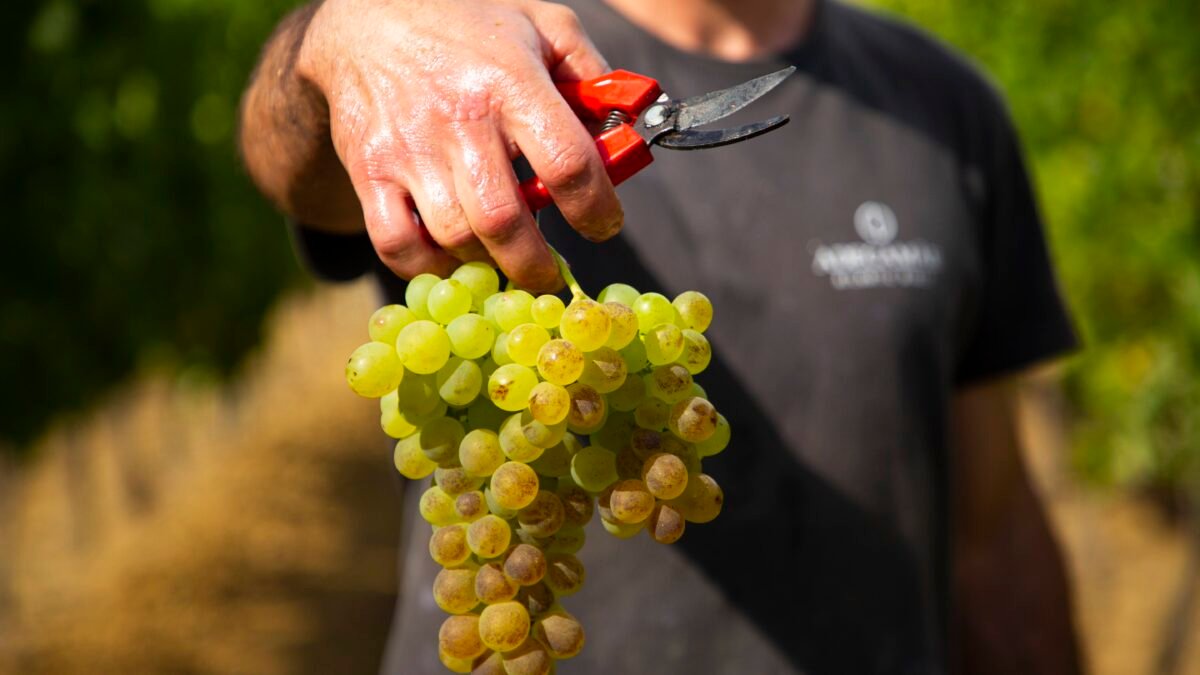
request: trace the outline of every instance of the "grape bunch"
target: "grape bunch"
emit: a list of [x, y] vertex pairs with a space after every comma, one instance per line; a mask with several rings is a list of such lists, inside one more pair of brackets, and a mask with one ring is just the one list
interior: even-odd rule
[[454, 673], [541, 675], [554, 671], [555, 661], [574, 657], [584, 646], [584, 628], [559, 602], [581, 588], [586, 570], [577, 556], [585, 541], [584, 526], [597, 514], [606, 532], [625, 539], [644, 531], [654, 540], [669, 545], [680, 538], [687, 523], [706, 523], [720, 514], [723, 491], [701, 468], [702, 459], [723, 451], [731, 430], [693, 378], [707, 367], [713, 354], [704, 333], [714, 312], [706, 296], [692, 290], [670, 299], [623, 284], [608, 285], [595, 300], [585, 295], [560, 257], [559, 266], [574, 295], [568, 305], [555, 295], [534, 296], [522, 290], [499, 291], [499, 275], [487, 264], [467, 262], [446, 279], [423, 273], [408, 284], [404, 305], [384, 305], [369, 318], [369, 342], [355, 349], [346, 367], [347, 382], [358, 395], [380, 399], [382, 429], [398, 441], [393, 455], [396, 469], [409, 480], [433, 479], [419, 500], [420, 515], [433, 527], [428, 552], [442, 568], [433, 585], [434, 601], [449, 614], [439, 631], [439, 658]]

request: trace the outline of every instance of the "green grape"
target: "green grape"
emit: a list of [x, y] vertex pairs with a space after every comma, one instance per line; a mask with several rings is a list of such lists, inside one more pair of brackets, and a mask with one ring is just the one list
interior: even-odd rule
[[456, 498], [460, 495], [476, 490], [482, 486], [484, 478], [470, 475], [460, 466], [458, 467], [438, 467], [435, 471], [434, 477], [436, 484], [448, 494]]
[[475, 490], [458, 495], [455, 500], [455, 510], [461, 520], [467, 523], [471, 523], [488, 514], [486, 502], [483, 492], [479, 490]]
[[515, 518], [516, 514], [516, 510], [508, 509], [501, 506], [498, 502], [490, 486], [484, 489], [485, 500], [487, 504], [489, 512], [507, 520]]
[[534, 419], [544, 424], [552, 425], [557, 424], [565, 420], [570, 407], [570, 395], [564, 387], [550, 382], [540, 382], [531, 390], [528, 403], [529, 411]]
[[494, 432], [487, 429], [477, 428], [465, 434], [458, 448], [458, 459], [463, 469], [469, 476], [486, 477], [491, 476], [498, 467], [504, 463], [505, 457], [500, 445], [498, 435]]
[[620, 387], [608, 394], [607, 399], [609, 405], [614, 411], [630, 412], [636, 409], [646, 397], [645, 382], [641, 376], [633, 375], [626, 377]]
[[413, 435], [419, 428], [407, 419], [406, 416], [397, 409], [389, 408], [381, 414], [380, 424], [383, 431], [389, 436], [396, 439], [401, 439]]
[[684, 343], [682, 331], [675, 324], [664, 323], [656, 326], [644, 334], [644, 344], [648, 361], [653, 365], [661, 365], [673, 362], [683, 353]]
[[693, 443], [703, 442], [714, 434], [719, 420], [718, 413], [709, 401], [696, 397], [689, 397], [675, 403], [672, 407], [668, 419], [668, 426], [673, 433], [683, 440]]
[[442, 401], [437, 389], [436, 377], [432, 374], [426, 375], [420, 375], [413, 373], [408, 373], [403, 379], [397, 390], [397, 408], [414, 424], [426, 418], [439, 408]]
[[532, 322], [531, 308], [534, 300], [533, 296], [524, 291], [516, 290], [502, 293], [495, 306], [495, 314], [497, 322], [502, 331], [511, 331], [520, 324]]
[[494, 343], [495, 333], [493, 325], [478, 314], [468, 313], [454, 318], [446, 328], [452, 351], [455, 355], [465, 359], [477, 359], [487, 355]]
[[661, 544], [671, 544], [678, 540], [684, 533], [686, 521], [682, 514], [668, 503], [658, 503], [650, 515], [645, 526], [650, 537]]
[[484, 645], [498, 652], [512, 651], [524, 643], [529, 634], [530, 626], [530, 618], [526, 609], [520, 604], [514, 601], [507, 601], [486, 606], [479, 618], [478, 631]]
[[615, 302], [606, 302], [602, 306], [609, 316], [611, 325], [609, 337], [604, 346], [620, 350], [638, 337], [638, 323], [636, 315], [627, 305]]
[[566, 612], [558, 611], [547, 614], [540, 618], [536, 623], [533, 630], [535, 638], [545, 647], [553, 658], [561, 660], [571, 658], [579, 654], [585, 644], [585, 637], [583, 628], [579, 621]]
[[433, 560], [444, 567], [451, 567], [463, 564], [472, 555], [467, 543], [467, 526], [460, 523], [440, 527], [434, 531], [430, 539], [429, 546], [430, 554]]
[[345, 370], [345, 377], [351, 389], [360, 396], [371, 398], [381, 398], [396, 388], [401, 383], [404, 371], [395, 351], [387, 344], [376, 342], [368, 342], [355, 349], [348, 360]]
[[681, 496], [668, 502], [671, 507], [679, 512], [688, 522], [699, 523], [706, 523], [716, 518], [720, 513], [723, 503], [724, 495], [719, 485], [707, 474], [700, 473], [690, 477], [687, 487]]
[[540, 490], [532, 502], [518, 512], [517, 518], [522, 529], [532, 536], [541, 538], [553, 536], [562, 526], [565, 521], [565, 509], [561, 500], [555, 493], [545, 490]]
[[537, 362], [539, 351], [550, 339], [550, 335], [547, 329], [535, 323], [525, 323], [517, 326], [509, 332], [505, 347], [508, 356], [515, 363], [525, 366], [534, 366]]
[[466, 419], [467, 427], [473, 430], [478, 429], [490, 430], [499, 428], [503, 422], [510, 414], [499, 409], [485, 397], [479, 397], [467, 407]]
[[543, 450], [558, 444], [567, 432], [567, 423], [565, 419], [553, 425], [548, 425], [534, 419], [532, 413], [527, 410], [520, 413], [520, 429], [526, 440], [532, 445]]
[[700, 472], [702, 463], [694, 444], [684, 442], [673, 435], [664, 433], [662, 436], [662, 451], [666, 453], [674, 455], [681, 459], [687, 468], [689, 474], [695, 474]]
[[544, 452], [543, 448], [530, 442], [521, 421], [522, 413], [516, 413], [506, 419], [501, 428], [499, 436], [501, 448], [506, 456], [513, 461], [526, 463], [534, 461]]
[[629, 446], [624, 446], [616, 454], [616, 465], [618, 476], [621, 480], [633, 479], [639, 477], [641, 468], [643, 462]]
[[530, 466], [541, 476], [555, 478], [570, 475], [570, 460], [579, 447], [578, 441], [568, 432], [560, 442], [545, 450], [537, 459], [530, 462]]
[[549, 675], [553, 668], [553, 658], [545, 647], [535, 640], [527, 639], [518, 648], [502, 654], [502, 663], [505, 675]]
[[518, 511], [533, 502], [539, 491], [539, 480], [534, 470], [522, 462], [510, 461], [497, 468], [491, 478], [490, 489], [498, 505], [505, 509]]
[[469, 289], [460, 281], [453, 279], [445, 279], [434, 285], [428, 294], [426, 299], [428, 313], [432, 319], [444, 325], [450, 323], [453, 319], [470, 311], [472, 303], [472, 295]]
[[406, 439], [397, 442], [394, 452], [394, 463], [400, 474], [407, 478], [415, 480], [423, 479], [432, 474], [437, 467], [436, 463], [428, 459], [421, 450], [419, 443], [415, 436], [410, 436]]
[[419, 374], [433, 374], [444, 365], [450, 356], [450, 343], [444, 328], [431, 320], [417, 320], [401, 329], [396, 342], [396, 352], [406, 369]]
[[471, 552], [483, 559], [497, 557], [508, 548], [511, 538], [511, 530], [507, 522], [495, 514], [490, 514], [484, 516], [467, 526], [467, 542]]
[[630, 447], [638, 456], [644, 460], [655, 454], [664, 452], [664, 439], [663, 434], [657, 431], [640, 427], [631, 432], [630, 443]]
[[464, 614], [474, 608], [479, 602], [475, 593], [475, 582], [478, 566], [467, 562], [467, 564], [441, 570], [436, 577], [433, 586], [433, 596], [436, 604], [444, 611], [450, 614]]
[[391, 304], [382, 307], [375, 311], [369, 319], [368, 332], [372, 341], [379, 342], [390, 345], [394, 343], [400, 329], [418, 318], [405, 305]]
[[578, 382], [567, 387], [568, 392], [571, 398], [571, 405], [567, 418], [569, 428], [573, 431], [586, 434], [598, 429], [603, 422], [607, 413], [605, 399], [591, 386]]
[[[708, 395], [702, 386], [698, 382], [693, 381], [693, 383], [690, 395], [702, 398], [709, 399]], [[682, 364], [682, 361], [679, 362]]]
[[576, 345], [566, 340], [554, 339], [546, 343], [539, 351], [537, 362], [537, 370], [546, 381], [563, 386], [571, 384], [578, 379], [584, 369], [584, 355]]
[[474, 592], [479, 601], [485, 604], [490, 605], [511, 600], [516, 597], [520, 586], [514, 581], [505, 575], [501, 561], [492, 561], [481, 566], [476, 574]]
[[492, 360], [499, 366], [514, 363], [507, 350], [508, 333], [499, 333], [496, 337], [491, 353]]
[[555, 608], [557, 600], [553, 592], [544, 580], [530, 586], [520, 588], [515, 599], [525, 608], [531, 617], [537, 617]]
[[649, 364], [644, 343], [641, 339], [635, 339], [625, 347], [619, 350], [620, 354], [625, 360], [628, 373], [637, 373], [643, 369]]
[[599, 492], [618, 480], [616, 469], [616, 459], [613, 453], [602, 447], [592, 445], [582, 449], [573, 456], [571, 463], [571, 477], [577, 485], [590, 492]]
[[[491, 376], [499, 366], [494, 360], [494, 359], [489, 356], [481, 365], [481, 372], [485, 381], [491, 377]], [[487, 400], [485, 396], [482, 400]]]
[[419, 511], [422, 518], [432, 525], [440, 527], [452, 524], [457, 520], [457, 514], [455, 510], [455, 500], [436, 485], [426, 490], [422, 495], [419, 501]]
[[539, 295], [531, 306], [531, 315], [535, 323], [547, 329], [557, 329], [565, 308], [563, 301], [557, 295]]
[[[473, 669], [469, 671], [470, 675], [509, 675], [504, 667], [503, 654], [489, 650], [482, 656], [477, 659], [473, 662]], [[552, 667], [550, 675], [554, 675], [554, 670]]]
[[448, 404], [458, 407], [466, 406], [477, 397], [482, 386], [482, 374], [480, 368], [474, 361], [452, 356], [443, 367], [436, 373], [436, 381], [440, 397]]
[[627, 375], [626, 366], [624, 360], [616, 350], [608, 347], [601, 347], [585, 355], [584, 368], [579, 378], [580, 382], [591, 387], [601, 394], [612, 392], [619, 388], [624, 382]]
[[693, 329], [685, 329], [681, 332], [683, 341], [683, 349], [675, 361], [684, 366], [691, 374], [695, 375], [705, 370], [711, 361], [712, 355], [711, 345], [703, 335]]
[[427, 308], [427, 299], [430, 292], [437, 283], [441, 281], [441, 277], [431, 274], [425, 273], [416, 276], [408, 282], [405, 293], [405, 303], [409, 309], [417, 318], [426, 320], [431, 318]]
[[473, 666], [474, 660], [470, 659], [463, 659], [452, 656], [447, 653], [439, 647], [438, 654], [439, 658], [442, 663], [450, 672], [464, 674], [473, 673]]
[[702, 333], [708, 328], [713, 317], [713, 305], [705, 295], [696, 291], [685, 291], [676, 297], [672, 304], [682, 318], [685, 327]]
[[576, 554], [583, 546], [586, 539], [586, 533], [585, 529], [579, 526], [571, 525], [564, 525], [556, 532], [550, 545], [547, 550], [548, 553], [561, 553]]
[[575, 556], [568, 554], [553, 554], [547, 557], [548, 564], [545, 579], [546, 584], [559, 597], [570, 595], [579, 590], [585, 580], [585, 571], [583, 565]]
[[504, 293], [496, 293], [491, 295], [484, 301], [482, 314], [487, 321], [492, 325], [497, 332], [500, 332], [499, 324], [496, 318], [496, 309]]
[[561, 481], [556, 492], [564, 506], [564, 526], [571, 526], [584, 527], [591, 519], [594, 512], [594, 505], [593, 498], [582, 487]]
[[572, 342], [582, 351], [587, 352], [603, 346], [608, 339], [611, 328], [611, 320], [601, 304], [586, 298], [577, 298], [567, 306], [560, 320], [559, 331], [563, 338]]
[[452, 273], [450, 278], [459, 282], [468, 289], [472, 297], [472, 307], [477, 310], [482, 308], [484, 301], [489, 297], [497, 292], [499, 288], [499, 278], [495, 269], [487, 263], [475, 261], [463, 264]]
[[456, 659], [464, 659], [471, 660], [480, 656], [486, 651], [486, 647], [481, 637], [481, 630], [482, 618], [471, 614], [451, 615], [446, 619], [439, 630], [439, 651], [444, 653]]
[[665, 453], [654, 453], [647, 458], [641, 468], [641, 476], [648, 490], [654, 497], [664, 500], [671, 500], [680, 496], [687, 487], [689, 476], [687, 468], [682, 459], [674, 455]]
[[591, 443], [608, 448], [622, 448], [629, 444], [632, 432], [637, 426], [631, 413], [613, 412], [607, 419], [603, 427], [590, 436]]
[[538, 381], [537, 376], [529, 367], [516, 364], [501, 365], [489, 378], [487, 390], [488, 397], [497, 407], [510, 412], [516, 412], [527, 407], [530, 393]]
[[458, 449], [465, 435], [465, 431], [460, 422], [450, 417], [441, 417], [426, 423], [414, 437], [420, 445], [421, 450], [427, 458], [441, 466], [452, 466], [458, 462]]
[[655, 497], [650, 492], [642, 481], [637, 479], [630, 479], [617, 482], [613, 487], [609, 500], [610, 508], [615, 519], [621, 522], [631, 524], [641, 522], [648, 518], [655, 505]]
[[601, 291], [597, 297], [598, 302], [602, 303], [615, 302], [632, 307], [640, 295], [636, 289], [626, 284], [620, 283], [614, 283], [607, 286]]
[[710, 437], [696, 444], [697, 455], [702, 458], [713, 456], [723, 451], [727, 446], [731, 437], [731, 431], [729, 423], [724, 416], [718, 413], [717, 418], [717, 423], [713, 433]]
[[636, 523], [625, 523], [612, 519], [608, 519], [601, 517], [600, 521], [602, 526], [609, 534], [622, 539], [627, 539], [631, 538], [640, 532], [646, 525], [646, 520]]
[[682, 365], [672, 363], [658, 366], [652, 370], [647, 379], [647, 390], [654, 397], [668, 404], [674, 404], [688, 397], [693, 381], [691, 374]]
[[539, 549], [528, 544], [519, 544], [511, 549], [507, 554], [503, 562], [503, 569], [506, 576], [522, 586], [528, 586], [539, 582], [546, 573], [547, 563], [544, 553]]
[[670, 408], [665, 402], [653, 397], [647, 397], [634, 409], [634, 419], [638, 426], [648, 430], [661, 431], [666, 427], [668, 419]]
[[658, 293], [644, 293], [633, 303], [632, 308], [638, 319], [639, 330], [643, 333], [650, 331], [654, 327], [664, 323], [673, 323], [675, 311], [670, 302], [666, 297]]

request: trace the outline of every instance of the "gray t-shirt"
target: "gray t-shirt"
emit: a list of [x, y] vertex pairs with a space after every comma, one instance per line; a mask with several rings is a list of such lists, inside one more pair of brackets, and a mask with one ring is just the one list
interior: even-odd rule
[[[998, 94], [960, 59], [909, 27], [830, 0], [821, 1], [813, 29], [802, 45], [779, 59], [734, 65], [672, 49], [595, 0], [571, 0], [585, 27], [612, 65], [656, 77], [667, 92], [683, 96], [719, 89], [793, 63], [799, 71], [739, 119], [789, 113], [791, 124], [755, 141], [696, 153], [655, 150], [656, 162], [620, 188], [627, 223], [621, 237], [600, 246], [584, 242], [552, 210], [541, 218], [544, 231], [592, 293], [617, 280], [669, 294], [698, 289], [714, 301], [714, 365], [698, 379], [733, 426], [733, 443], [704, 466], [725, 488], [725, 510], [713, 523], [689, 526], [681, 542], [668, 548], [643, 537], [616, 541], [593, 522], [581, 556], [589, 578], [583, 590], [563, 602], [585, 624], [587, 648], [558, 672], [588, 674], [942, 673], [946, 671], [949, 594], [949, 488], [948, 405], [957, 386], [1014, 370], [1073, 347], [1074, 337], [1056, 287], [1018, 144]], [[445, 672], [436, 657], [437, 630], [443, 618], [429, 591], [437, 569], [427, 553], [428, 530], [414, 508], [419, 490], [409, 490], [405, 506], [413, 525], [403, 536], [400, 596], [384, 671], [407, 675]], [[373, 260], [367, 242], [302, 233], [300, 246], [317, 271], [343, 278], [363, 272]], [[389, 295], [403, 286], [376, 263]]]

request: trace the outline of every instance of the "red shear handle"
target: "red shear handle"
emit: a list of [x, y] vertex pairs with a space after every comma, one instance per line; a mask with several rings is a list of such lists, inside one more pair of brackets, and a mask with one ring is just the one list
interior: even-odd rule
[[635, 118], [661, 95], [662, 91], [657, 81], [651, 78], [624, 70], [617, 70], [588, 80], [556, 83], [557, 89], [576, 114], [584, 120], [603, 121], [614, 109]]
[[[651, 163], [653, 159], [648, 146], [629, 124], [622, 124], [600, 134], [596, 139], [596, 145], [613, 185], [618, 185]], [[546, 187], [539, 177], [524, 180], [520, 185], [521, 192], [530, 210], [535, 212], [551, 204], [552, 200]]]

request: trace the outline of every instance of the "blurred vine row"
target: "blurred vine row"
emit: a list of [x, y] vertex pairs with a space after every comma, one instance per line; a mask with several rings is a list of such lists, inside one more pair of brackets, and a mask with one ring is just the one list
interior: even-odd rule
[[[236, 101], [260, 44], [292, 2], [51, 0], [7, 5], [3, 45], [16, 65], [0, 115], [0, 162], [9, 226], [0, 261], [5, 292], [0, 299], [7, 353], [0, 366], [7, 391], [0, 412], [0, 434], [10, 452], [25, 446], [53, 414], [77, 409], [131, 372], [160, 363], [227, 373], [257, 341], [263, 311], [284, 288], [300, 279], [278, 220], [255, 194], [237, 163], [233, 141]], [[1199, 3], [1167, 0], [1108, 5], [1077, 0], [1022, 0], [947, 3], [940, 0], [868, 0], [876, 7], [903, 16], [953, 44], [983, 66], [1005, 91], [1031, 161], [1062, 282], [1087, 347], [1067, 362], [1065, 384], [1072, 405], [1073, 461], [1093, 481], [1147, 489], [1171, 507], [1200, 494], [1200, 83]]]
[[1066, 386], [1074, 411], [1072, 425], [1074, 465], [1089, 479], [1146, 490], [1173, 510], [1200, 495], [1200, 77], [1199, 3], [1157, 0], [1116, 5], [1075, 0], [1011, 0], [1007, 2], [944, 2], [937, 0], [872, 0], [873, 4], [907, 18], [958, 47], [986, 69], [1005, 92], [1031, 162], [1060, 277], [1087, 348], [1067, 363]]
[[280, 0], [51, 0], [8, 3], [0, 11], [0, 44], [9, 66], [0, 117], [0, 171], [6, 227], [0, 253], [0, 302], [5, 350], [0, 366], [4, 394], [0, 407], [0, 440], [5, 453], [22, 453], [53, 416], [78, 411], [134, 372], [149, 368], [179, 369], [205, 377], [229, 372], [258, 341], [263, 314], [282, 289], [300, 279], [280, 220], [258, 196], [239, 167], [233, 136], [238, 98], [262, 41], [291, 3]]

